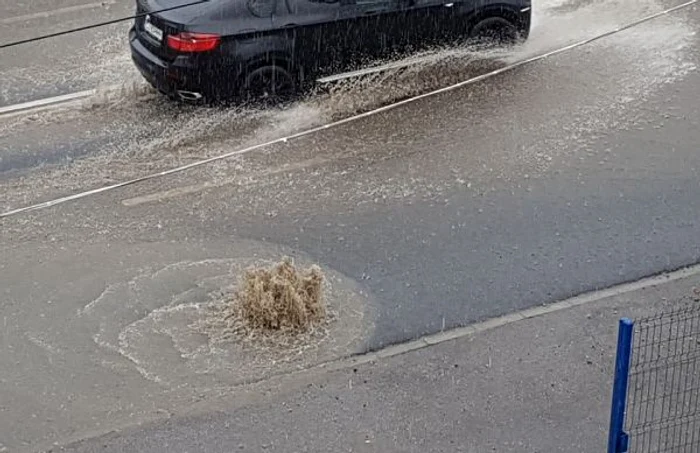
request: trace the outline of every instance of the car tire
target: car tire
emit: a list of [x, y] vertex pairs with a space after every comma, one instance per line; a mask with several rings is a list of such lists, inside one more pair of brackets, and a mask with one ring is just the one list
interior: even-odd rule
[[297, 85], [297, 81], [291, 72], [281, 65], [275, 64], [264, 64], [256, 67], [248, 72], [245, 76], [241, 91], [242, 96], [247, 100], [266, 103], [278, 103], [287, 100], [296, 93]]
[[517, 29], [514, 24], [502, 17], [489, 17], [480, 21], [474, 25], [469, 34], [470, 39], [479, 47], [484, 48], [505, 47], [509, 47], [514, 45], [518, 42], [519, 38]]

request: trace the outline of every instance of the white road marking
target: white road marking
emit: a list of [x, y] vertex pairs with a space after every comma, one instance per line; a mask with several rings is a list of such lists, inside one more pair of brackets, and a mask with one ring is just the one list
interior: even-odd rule
[[98, 89], [97, 88], [45, 98], [37, 100], [5, 106], [0, 106], [0, 120], [20, 115], [28, 115], [55, 108], [79, 105], [79, 101], [86, 99], [101, 93], [107, 95], [111, 93], [115, 93], [123, 88], [118, 85], [114, 85]]
[[0, 107], [0, 118], [10, 117], [15, 115], [39, 111], [50, 107], [54, 107], [86, 98], [95, 95], [97, 92], [96, 88], [88, 90], [51, 97], [23, 103]]
[[181, 172], [218, 161], [247, 154], [275, 145], [282, 144], [329, 129], [333, 128], [384, 112], [430, 97], [483, 81], [518, 68], [574, 49], [613, 35], [654, 19], [688, 7], [697, 4], [699, 0], [691, 0], [674, 7], [655, 13], [609, 31], [542, 54], [537, 55], [452, 85], [413, 97], [369, 111], [297, 133], [245, 148], [148, 175], [59, 198], [40, 203], [19, 208], [0, 213], [0, 219], [50, 207], [146, 181]]
[[[179, 196], [196, 194], [207, 189], [223, 187], [238, 182], [238, 178], [232, 178], [224, 181], [214, 182], [210, 181], [199, 184], [185, 186], [144, 195], [122, 200], [122, 204], [127, 207], [133, 207], [148, 203], [159, 202], [179, 197]], [[267, 169], [256, 175], [256, 179], [264, 179], [286, 172], [297, 171], [327, 163], [331, 159], [321, 158], [312, 158], [307, 160], [295, 163]]]
[[198, 193], [211, 188], [219, 187], [219, 185], [209, 182], [205, 182], [205, 183], [181, 187], [150, 194], [129, 199], [122, 200], [122, 204], [127, 207], [131, 207], [153, 202], [159, 202], [185, 195]]
[[7, 25], [39, 19], [86, 10], [110, 6], [116, 3], [116, 0], [104, 0], [96, 2], [77, 5], [60, 8], [52, 10], [33, 13], [23, 15], [0, 19], [0, 25]]

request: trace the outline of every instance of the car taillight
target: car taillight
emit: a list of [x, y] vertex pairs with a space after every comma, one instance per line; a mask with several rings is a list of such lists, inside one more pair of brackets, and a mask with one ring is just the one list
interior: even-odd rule
[[167, 39], [168, 46], [172, 49], [179, 52], [204, 52], [214, 50], [220, 43], [221, 39], [220, 35], [212, 34], [187, 32], [183, 32], [176, 35], [170, 35]]

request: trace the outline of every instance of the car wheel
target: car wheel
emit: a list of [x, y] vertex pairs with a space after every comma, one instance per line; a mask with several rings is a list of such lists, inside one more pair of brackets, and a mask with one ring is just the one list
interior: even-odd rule
[[477, 23], [472, 29], [470, 33], [470, 37], [477, 46], [486, 48], [501, 47], [508, 47], [517, 43], [518, 39], [518, 33], [516, 27], [506, 19], [499, 17], [489, 17]]
[[247, 74], [243, 87], [243, 93], [244, 97], [250, 100], [275, 103], [288, 99], [296, 92], [296, 81], [290, 72], [281, 66], [277, 65], [267, 65], [255, 69]]

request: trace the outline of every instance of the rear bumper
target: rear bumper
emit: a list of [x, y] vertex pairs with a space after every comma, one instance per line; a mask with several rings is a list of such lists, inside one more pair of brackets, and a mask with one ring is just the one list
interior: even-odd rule
[[187, 91], [201, 94], [208, 97], [211, 93], [211, 87], [214, 81], [211, 76], [215, 74], [210, 65], [202, 65], [202, 62], [187, 55], [179, 56], [171, 61], [164, 60], [152, 52], [141, 43], [134, 28], [129, 31], [129, 38], [132, 60], [145, 79], [158, 90], [167, 95], [176, 95], [178, 91]]

